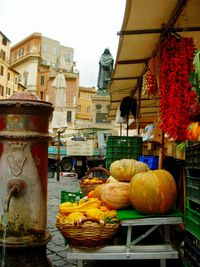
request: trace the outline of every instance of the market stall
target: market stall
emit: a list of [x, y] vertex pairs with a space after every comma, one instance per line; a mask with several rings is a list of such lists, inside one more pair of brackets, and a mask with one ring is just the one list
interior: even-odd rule
[[[198, 143], [199, 134], [199, 115], [197, 108], [192, 113], [191, 107], [198, 107], [199, 99], [199, 76], [200, 23], [199, 16], [200, 2], [196, 0], [181, 1], [171, 0], [166, 2], [153, 0], [147, 1], [127, 0], [122, 28], [119, 34], [120, 38], [114, 72], [109, 87], [111, 102], [109, 118], [114, 120], [118, 109], [127, 122], [128, 128], [136, 128], [139, 136], [109, 137], [107, 145], [107, 168], [110, 174], [103, 183], [101, 189], [97, 186], [89, 192], [81, 202], [75, 205], [65, 204], [59, 209], [57, 227], [68, 241], [67, 254], [67, 259], [76, 259], [81, 267], [83, 260], [115, 260], [158, 259], [162, 267], [166, 266], [166, 259], [178, 259], [180, 255], [180, 243], [175, 245], [176, 233], [172, 232], [172, 226], [176, 225], [183, 234], [181, 241], [186, 243], [186, 266], [197, 266], [199, 254], [198, 247], [193, 248], [190, 244], [199, 243], [199, 190], [193, 190], [199, 187], [200, 171], [199, 166], [194, 166], [195, 162], [194, 158], [200, 145], [193, 146], [194, 141]], [[190, 140], [192, 145], [186, 148], [186, 157], [181, 158], [180, 169], [176, 177], [177, 166], [172, 164], [171, 158], [179, 159], [172, 146], [183, 146]], [[149, 162], [145, 162], [139, 156], [145, 156], [144, 149], [146, 143], [149, 151], [156, 154], [147, 154], [146, 156], [159, 156], [159, 161], [157, 167]], [[77, 214], [71, 218], [71, 223], [74, 243], [70, 241], [67, 235], [68, 217], [75, 207]], [[160, 236], [155, 244], [152, 239], [148, 240], [149, 235], [155, 234], [159, 227]], [[78, 205], [84, 204], [86, 199], [86, 209]], [[95, 209], [88, 211], [90, 204]], [[122, 106], [128, 107], [128, 114]], [[135, 120], [129, 125], [129, 118]], [[74, 234], [78, 232], [78, 239], [75, 238]], [[182, 202], [178, 202], [179, 198], [183, 197]], [[192, 153], [192, 161], [190, 157], [188, 153]], [[85, 225], [87, 235], [83, 230]], [[187, 166], [184, 171], [184, 162]], [[183, 239], [185, 234], [187, 242]], [[171, 157], [166, 160], [166, 155]], [[109, 231], [110, 237], [106, 238]], [[187, 188], [187, 192], [183, 191]]]
[[143, 137], [143, 155], [150, 156], [159, 155], [159, 168], [169, 169], [171, 173], [180, 167], [180, 171], [177, 175], [177, 183], [179, 187], [182, 200], [179, 206], [185, 215], [185, 265], [190, 266], [198, 266], [199, 260], [199, 223], [200, 219], [199, 208], [199, 197], [200, 175], [198, 162], [199, 156], [198, 152], [200, 132], [199, 128], [200, 78], [200, 51], [200, 23], [199, 14], [200, 4], [198, 0], [178, 1], [166, 1], [163, 5], [163, 1], [126, 1], [126, 7], [123, 24], [119, 33], [120, 37], [114, 72], [109, 88], [111, 103], [109, 118], [113, 119], [124, 98], [136, 99], [138, 111], [136, 118], [130, 113], [126, 119], [134, 119], [128, 128], [137, 129], [137, 133]]

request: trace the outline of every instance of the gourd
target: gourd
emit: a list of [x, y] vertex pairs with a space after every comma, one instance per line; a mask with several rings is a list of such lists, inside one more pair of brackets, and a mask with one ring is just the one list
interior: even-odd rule
[[149, 170], [151, 171], [136, 174], [132, 179], [130, 183], [129, 193], [131, 202], [134, 208], [139, 211], [143, 213], [152, 214], [162, 214], [168, 212], [174, 205], [176, 201], [177, 191], [176, 187], [176, 183], [172, 175], [168, 171], [164, 170]]
[[120, 209], [125, 208], [130, 206], [131, 204], [129, 197], [129, 183], [119, 182], [113, 182], [115, 183], [111, 183], [105, 184], [103, 185], [101, 191], [101, 202], [107, 206], [111, 209]]
[[126, 181], [126, 182], [130, 182], [130, 181], [134, 175], [141, 172], [145, 172], [149, 170], [149, 169], [148, 165], [142, 162], [132, 159], [120, 159], [122, 160], [117, 160], [111, 163], [110, 167], [110, 171], [111, 175], [112, 176], [116, 179], [123, 182]]
[[64, 203], [60, 204], [59, 209], [59, 213], [63, 214], [67, 214], [66, 215], [73, 212], [87, 212], [88, 209], [95, 208], [100, 208], [101, 204], [100, 200], [99, 200], [96, 198], [91, 198], [86, 201], [80, 204], [78, 203], [71, 203], [71, 205], [70, 206], [69, 202]]

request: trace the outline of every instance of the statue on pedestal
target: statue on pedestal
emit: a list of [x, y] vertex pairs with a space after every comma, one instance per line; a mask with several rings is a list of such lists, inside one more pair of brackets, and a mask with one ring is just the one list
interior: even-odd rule
[[100, 91], [107, 92], [108, 88], [108, 84], [111, 78], [113, 70], [113, 65], [114, 61], [112, 56], [108, 48], [107, 47], [104, 51], [104, 52], [100, 58], [99, 65], [98, 81], [97, 83], [98, 91]]

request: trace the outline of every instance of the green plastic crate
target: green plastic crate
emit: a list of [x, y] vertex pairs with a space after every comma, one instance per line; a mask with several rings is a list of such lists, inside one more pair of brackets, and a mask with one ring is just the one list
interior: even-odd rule
[[78, 201], [83, 197], [82, 192], [72, 192], [64, 191], [65, 190], [61, 191], [61, 203], [67, 202], [71, 202], [73, 203]]
[[[193, 203], [188, 200], [187, 199], [186, 206], [186, 212], [185, 225], [185, 229], [191, 233], [197, 238], [200, 239], [200, 213], [199, 209], [196, 209], [196, 210], [192, 208], [191, 203]], [[198, 206], [196, 205], [195, 205], [196, 207]]]
[[107, 140], [106, 147], [106, 167], [108, 170], [111, 164], [111, 163], [117, 160], [124, 159], [134, 159], [139, 160], [139, 158], [142, 154], [142, 137], [138, 136], [127, 137], [125, 136], [109, 136]]
[[186, 146], [185, 161], [185, 166], [186, 168], [197, 169], [195, 168], [199, 169], [200, 163], [200, 142], [195, 142], [194, 144], [187, 147]]
[[188, 176], [190, 177], [187, 177], [186, 189], [187, 199], [188, 199], [200, 205], [200, 178], [194, 177]]

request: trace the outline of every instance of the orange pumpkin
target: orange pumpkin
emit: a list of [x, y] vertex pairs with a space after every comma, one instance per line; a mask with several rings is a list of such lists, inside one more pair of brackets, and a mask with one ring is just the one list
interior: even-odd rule
[[131, 204], [129, 196], [129, 183], [119, 182], [116, 182], [112, 183], [108, 183], [103, 185], [101, 191], [101, 202], [103, 203], [111, 209], [120, 209], [125, 208], [131, 206]]
[[132, 159], [120, 159], [122, 160], [117, 160], [113, 162], [110, 166], [110, 170], [111, 176], [112, 176], [116, 179], [122, 182], [130, 182], [133, 176], [138, 173], [148, 171], [149, 169], [148, 165], [142, 162]]
[[193, 122], [189, 123], [189, 124], [186, 131], [186, 136], [187, 140], [198, 140], [200, 136], [200, 127], [199, 122]]
[[143, 173], [136, 174], [132, 179], [130, 183], [129, 193], [131, 202], [134, 208], [139, 211], [143, 213], [152, 214], [162, 214], [168, 212], [174, 206], [176, 199], [177, 194], [176, 183], [172, 175], [168, 171], [164, 170], [150, 170], [150, 171]]

